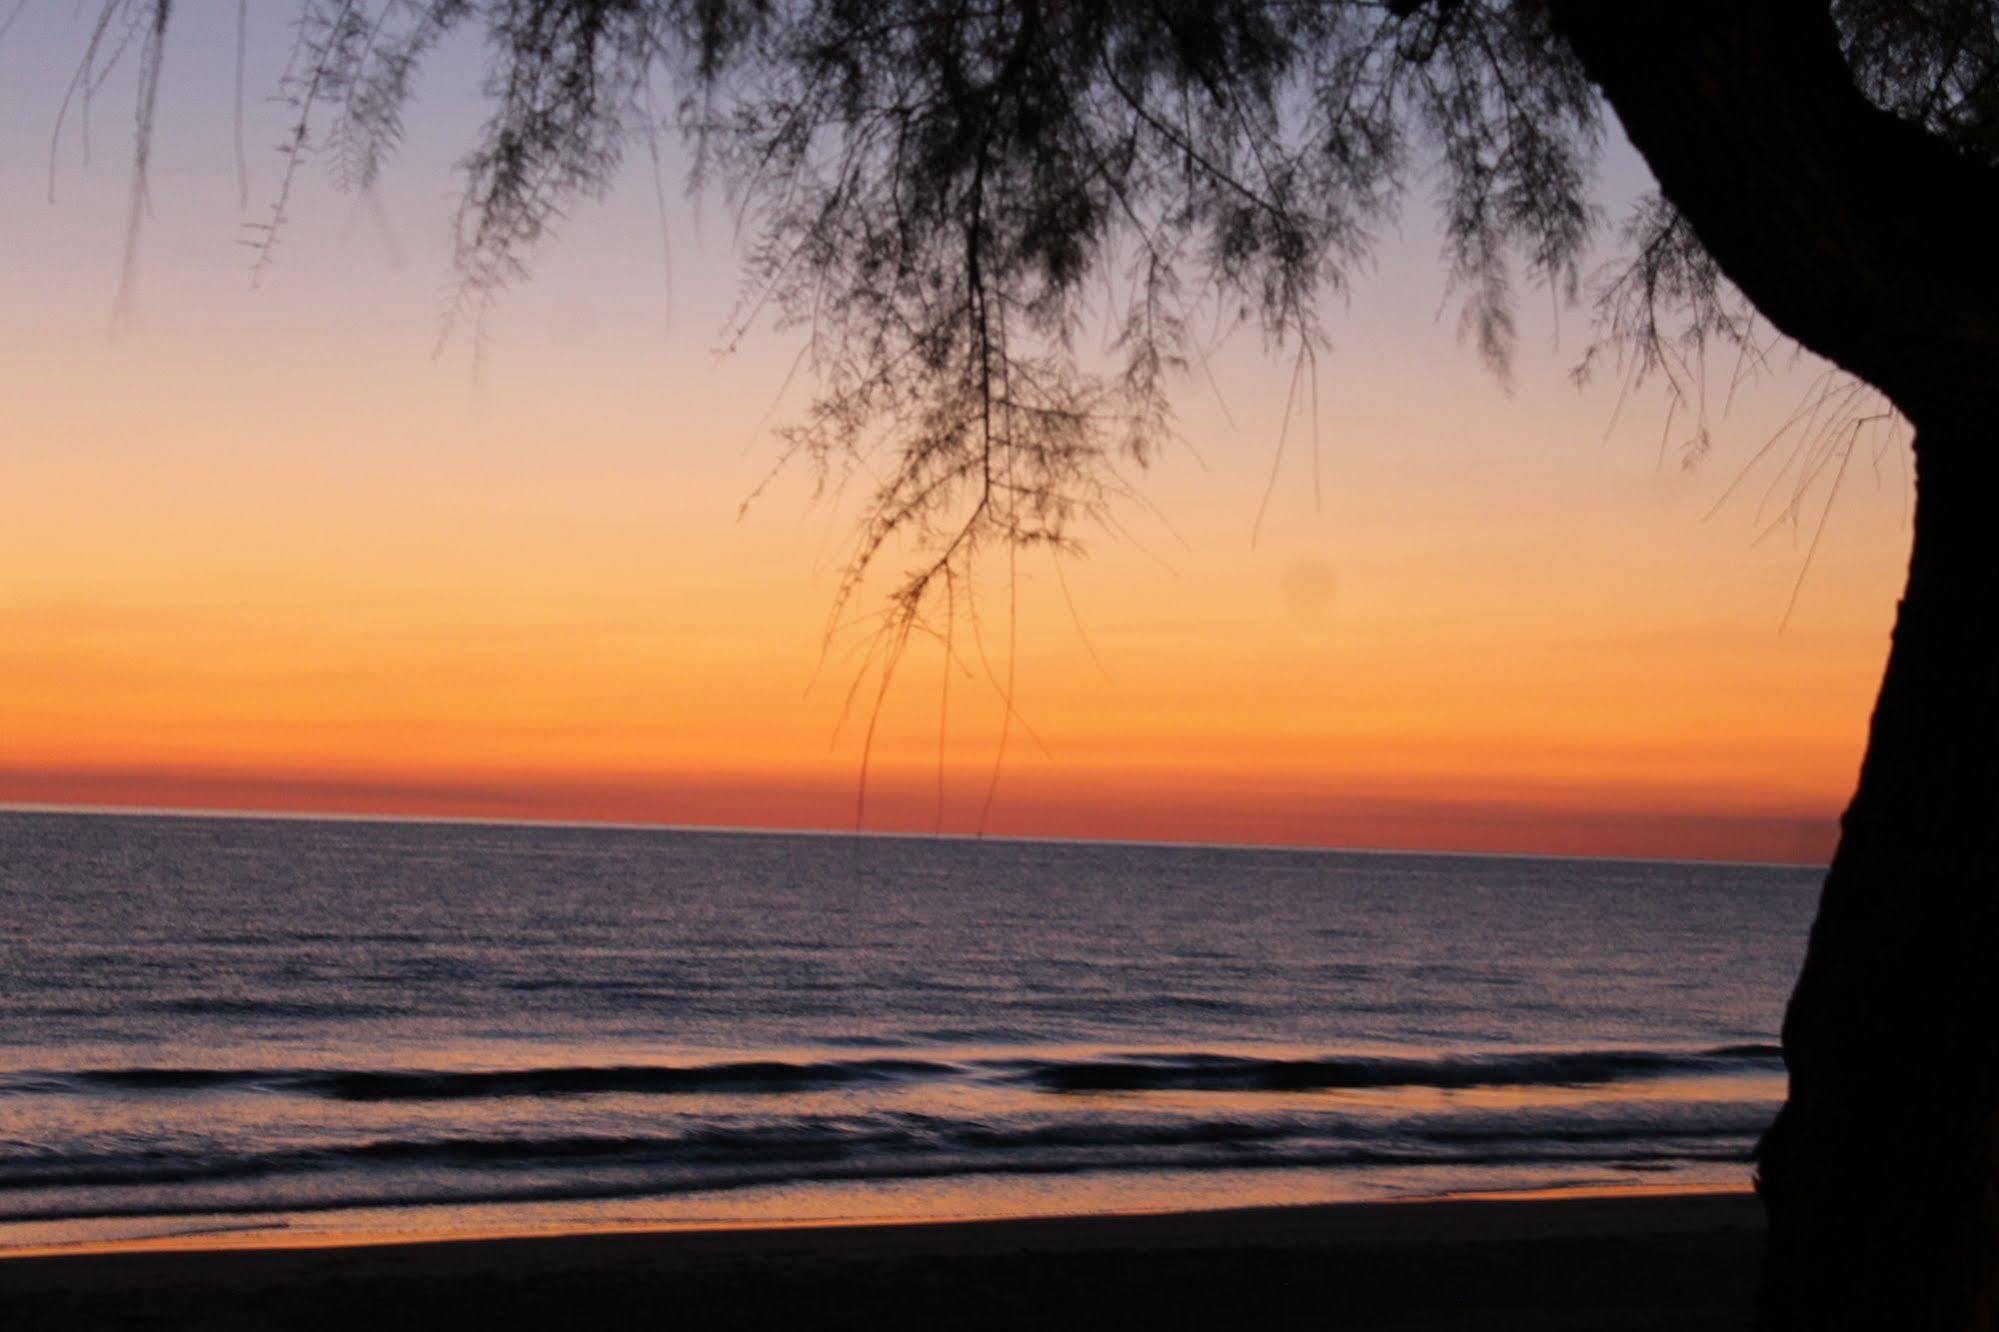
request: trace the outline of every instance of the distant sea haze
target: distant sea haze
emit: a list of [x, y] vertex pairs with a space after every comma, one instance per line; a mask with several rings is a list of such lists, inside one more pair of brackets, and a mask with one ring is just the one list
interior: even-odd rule
[[1784, 1093], [1775, 1035], [1815, 899], [1818, 871], [1754, 866], [479, 825], [0, 813], [0, 1248], [196, 1233], [436, 1232], [664, 1223], [1083, 1212], [1530, 1188], [1747, 1183], [1747, 1153]]

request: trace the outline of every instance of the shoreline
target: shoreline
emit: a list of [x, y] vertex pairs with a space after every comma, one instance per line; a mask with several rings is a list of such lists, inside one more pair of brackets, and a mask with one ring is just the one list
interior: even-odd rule
[[14, 1327], [220, 1326], [225, 1327], [479, 1326], [498, 1329], [621, 1323], [670, 1311], [688, 1326], [774, 1327], [1267, 1326], [1329, 1313], [1345, 1328], [1639, 1328], [1748, 1326], [1763, 1220], [1752, 1193], [1650, 1191], [1608, 1194], [1470, 1196], [1120, 1215], [642, 1230], [287, 1245], [145, 1247], [17, 1254], [0, 1263], [0, 1303]]
[[610, 1240], [679, 1242], [690, 1236], [808, 1235], [813, 1232], [879, 1231], [899, 1234], [939, 1227], [952, 1234], [1009, 1236], [1012, 1231], [1114, 1229], [1200, 1230], [1202, 1218], [1219, 1225], [1232, 1218], [1263, 1225], [1276, 1218], [1315, 1219], [1339, 1228], [1361, 1217], [1379, 1218], [1389, 1209], [1653, 1199], [1754, 1199], [1753, 1189], [1701, 1183], [1605, 1185], [1455, 1192], [1357, 1200], [1257, 1203], [1226, 1207], [1163, 1207], [1125, 1211], [966, 1215], [810, 1217], [747, 1221], [723, 1218], [681, 1221], [666, 1219], [603, 1224], [487, 1226], [429, 1232], [331, 1228], [296, 1231], [284, 1222], [204, 1226], [198, 1229], [113, 1239], [88, 1239], [28, 1245], [0, 1244], [0, 1273], [9, 1265], [46, 1259], [112, 1258], [129, 1255], [412, 1248], [490, 1243], [579, 1242]]

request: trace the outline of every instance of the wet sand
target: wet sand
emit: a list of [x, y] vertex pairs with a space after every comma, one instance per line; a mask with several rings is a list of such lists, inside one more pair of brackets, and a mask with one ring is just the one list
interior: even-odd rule
[[1245, 1328], [1560, 1330], [1749, 1329], [1761, 1228], [1759, 1205], [1746, 1193], [1343, 1204], [1148, 1215], [912, 1224], [573, 1235], [310, 1247], [158, 1248], [0, 1259], [0, 1324], [10, 1329], [135, 1328], [295, 1329], [552, 1329], [653, 1326], [687, 1329], [1076, 1329]]

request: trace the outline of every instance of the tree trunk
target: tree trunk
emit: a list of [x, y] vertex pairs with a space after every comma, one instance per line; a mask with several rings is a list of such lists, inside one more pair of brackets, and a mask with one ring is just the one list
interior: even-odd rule
[[1999, 242], [1999, 175], [1871, 105], [1854, 86], [1825, 0], [1547, 0], [1550, 13], [1660, 182], [1722, 269], [1779, 330], [1887, 394], [1916, 426], [1918, 495], [1911, 567], [1861, 773], [1784, 1028], [1791, 1097], [1759, 1150], [1759, 1185], [1770, 1219], [1763, 1319], [1776, 1332], [1870, 1329], [1934, 1332], [1999, 1329]]
[[1992, 445], [1923, 431], [1918, 438], [1918, 495], [1911, 567], [1858, 787], [1849, 809], [1783, 1034], [1791, 1097], [1760, 1148], [1759, 1185], [1770, 1220], [1764, 1314], [1772, 1329], [1991, 1329], [1999, 1326], [1999, 559]]

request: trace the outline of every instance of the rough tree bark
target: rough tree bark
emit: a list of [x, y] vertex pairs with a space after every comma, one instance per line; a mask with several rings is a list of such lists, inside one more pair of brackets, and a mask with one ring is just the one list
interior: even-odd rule
[[1782, 332], [1884, 391], [1916, 427], [1918, 495], [1910, 573], [1860, 775], [1784, 1027], [1790, 1099], [1759, 1150], [1759, 1186], [1770, 1217], [1764, 1319], [1772, 1330], [1999, 1328], [1999, 509], [1999, 175], [1870, 105], [1854, 86], [1823, 0], [1551, 0], [1552, 12], [1672, 200], [1726, 273]]

